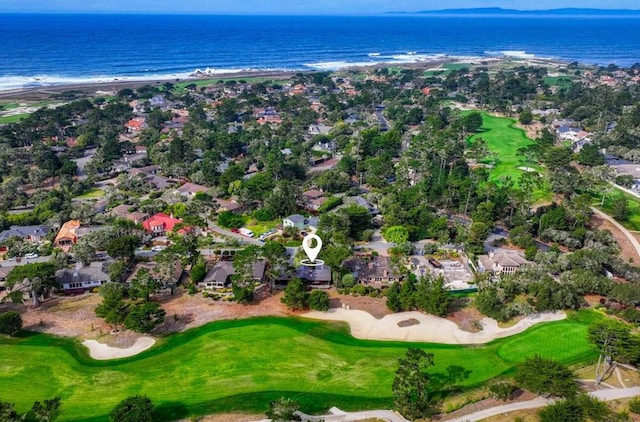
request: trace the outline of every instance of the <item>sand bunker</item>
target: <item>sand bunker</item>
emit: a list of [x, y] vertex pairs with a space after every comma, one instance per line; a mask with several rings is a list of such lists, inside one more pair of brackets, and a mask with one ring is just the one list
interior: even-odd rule
[[89, 353], [92, 358], [98, 360], [108, 360], [128, 357], [136, 355], [152, 347], [155, 343], [155, 339], [148, 337], [142, 337], [137, 339], [135, 343], [131, 347], [123, 348], [112, 347], [98, 342], [94, 340], [86, 340], [81, 343], [89, 349]]
[[[352, 335], [357, 338], [375, 340], [425, 342], [452, 344], [483, 344], [498, 338], [506, 337], [520, 333], [533, 325], [544, 322], [557, 321], [566, 318], [566, 314], [562, 312], [534, 314], [527, 317], [510, 327], [506, 328], [500, 328], [495, 320], [486, 317], [480, 320], [482, 331], [475, 333], [468, 332], [461, 329], [452, 321], [418, 312], [405, 312], [388, 315], [381, 319], [377, 319], [367, 312], [359, 310], [347, 310], [339, 308], [335, 308], [325, 312], [314, 311], [301, 315], [306, 318], [347, 322], [350, 326]], [[420, 323], [407, 326], [399, 326], [399, 324], [408, 320], [416, 320]]]

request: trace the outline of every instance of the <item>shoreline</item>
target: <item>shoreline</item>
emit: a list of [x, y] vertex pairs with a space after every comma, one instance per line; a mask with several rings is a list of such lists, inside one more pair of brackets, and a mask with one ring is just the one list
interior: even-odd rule
[[221, 69], [220, 73], [204, 73], [200, 76], [194, 76], [196, 71], [186, 76], [174, 75], [159, 75], [155, 78], [142, 76], [138, 78], [129, 76], [115, 76], [110, 80], [99, 80], [87, 82], [52, 83], [48, 85], [0, 90], [0, 100], [13, 100], [17, 99], [32, 100], [38, 100], [67, 91], [81, 91], [86, 95], [96, 95], [97, 91], [116, 91], [125, 88], [134, 88], [146, 85], [156, 86], [169, 82], [174, 84], [179, 83], [196, 83], [200, 81], [211, 81], [212, 84], [219, 80], [251, 78], [272, 78], [276, 80], [283, 80], [288, 79], [299, 73], [306, 74], [322, 73], [327, 72], [334, 74], [344, 72], [363, 71], [371, 71], [377, 69], [395, 67], [410, 69], [436, 70], [441, 69], [443, 65], [454, 63], [467, 63], [472, 66], [483, 65], [494, 65], [506, 62], [512, 62], [531, 65], [563, 66], [566, 62], [556, 59], [533, 57], [529, 58], [519, 57], [478, 57], [444, 56], [421, 61], [401, 63], [387, 62], [373, 63], [369, 65], [356, 64], [335, 69], [317, 69], [263, 70], [248, 69], [237, 71], [231, 69], [227, 71]]

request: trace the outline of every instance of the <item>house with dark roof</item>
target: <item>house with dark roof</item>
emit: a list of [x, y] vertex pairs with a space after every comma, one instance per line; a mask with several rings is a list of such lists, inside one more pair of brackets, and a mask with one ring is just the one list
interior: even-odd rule
[[7, 230], [0, 232], [0, 243], [4, 242], [12, 237], [18, 237], [28, 242], [33, 243], [37, 243], [43, 241], [49, 232], [50, 228], [44, 225], [24, 226], [17, 226], [13, 225]]
[[306, 266], [302, 265], [297, 268], [295, 273], [297, 278], [299, 278], [312, 288], [326, 289], [331, 287], [332, 278], [331, 269], [330, 267], [325, 265], [317, 266]]
[[110, 277], [108, 273], [108, 267], [114, 261], [107, 261], [103, 262], [92, 262], [89, 266], [81, 267], [77, 267], [73, 269], [66, 268], [56, 271], [55, 276], [56, 280], [60, 286], [63, 293], [70, 294], [80, 294], [98, 287], [110, 281]]
[[[232, 261], [219, 261], [209, 270], [202, 282], [198, 283], [198, 286], [205, 289], [220, 289], [230, 287], [232, 282], [232, 276], [236, 274]], [[252, 279], [258, 283], [262, 283], [265, 281], [266, 269], [266, 261], [260, 260], [253, 267]]]

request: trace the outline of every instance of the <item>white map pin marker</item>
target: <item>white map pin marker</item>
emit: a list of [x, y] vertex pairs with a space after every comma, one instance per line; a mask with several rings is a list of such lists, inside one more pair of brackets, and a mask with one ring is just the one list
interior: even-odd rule
[[[311, 262], [313, 263], [316, 259], [319, 254], [322, 247], [322, 241], [320, 237], [314, 234], [309, 234], [305, 236], [302, 243], [303, 249]], [[316, 242], [316, 246], [314, 247], [311, 246], [314, 239]]]

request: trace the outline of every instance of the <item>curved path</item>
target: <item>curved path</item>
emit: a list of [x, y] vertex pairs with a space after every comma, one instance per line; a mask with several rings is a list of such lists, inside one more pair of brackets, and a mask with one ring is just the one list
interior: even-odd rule
[[[555, 401], [539, 397], [533, 400], [522, 402], [518, 402], [494, 407], [476, 412], [460, 417], [445, 421], [448, 422], [473, 422], [482, 420], [493, 416], [500, 415], [519, 410], [533, 409], [543, 407]], [[609, 401], [640, 396], [640, 387], [634, 387], [632, 388], [624, 388], [603, 390], [587, 393], [591, 396], [603, 401]]]
[[601, 218], [609, 222], [618, 228], [627, 238], [634, 248], [639, 258], [640, 258], [640, 242], [630, 233], [628, 229], [627, 229], [614, 219], [605, 213], [601, 211], [594, 207], [591, 207], [591, 210]]
[[[481, 332], [473, 333], [462, 330], [452, 321], [419, 312], [404, 312], [387, 315], [381, 319], [377, 319], [367, 312], [359, 310], [348, 310], [340, 308], [333, 308], [326, 312], [313, 311], [300, 316], [315, 319], [347, 322], [350, 326], [352, 335], [357, 338], [373, 340], [427, 342], [450, 344], [483, 344], [493, 340], [521, 333], [531, 326], [542, 322], [557, 321], [567, 317], [563, 312], [536, 314], [530, 315], [511, 327], [505, 328], [500, 328], [495, 320], [488, 318], [483, 318], [480, 322], [483, 328]], [[400, 327], [401, 322], [408, 326]]]
[[92, 358], [98, 360], [106, 360], [123, 358], [133, 356], [142, 352], [152, 347], [155, 343], [155, 339], [148, 337], [139, 337], [133, 345], [127, 348], [121, 348], [113, 347], [100, 343], [95, 340], [86, 340], [81, 343], [89, 349], [89, 353]]

